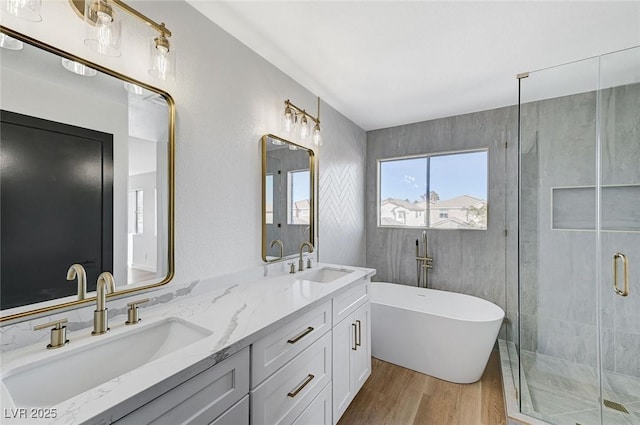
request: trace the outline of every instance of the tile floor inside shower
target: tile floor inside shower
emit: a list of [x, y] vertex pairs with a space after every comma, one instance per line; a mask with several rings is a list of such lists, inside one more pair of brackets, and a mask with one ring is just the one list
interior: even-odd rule
[[[521, 392], [523, 413], [530, 417], [539, 419], [544, 422], [556, 425], [640, 425], [640, 379], [605, 371], [603, 382], [603, 398], [622, 405], [629, 413], [620, 412], [614, 408], [604, 407], [602, 422], [598, 404], [599, 384], [595, 368], [528, 351], [521, 351], [523, 369], [522, 384], [517, 392]], [[513, 373], [511, 379], [505, 379], [505, 386], [510, 385], [518, 389], [518, 354], [514, 344], [501, 342], [501, 359], [504, 373], [508, 367]], [[506, 397], [510, 392], [515, 397], [516, 391], [505, 391]]]

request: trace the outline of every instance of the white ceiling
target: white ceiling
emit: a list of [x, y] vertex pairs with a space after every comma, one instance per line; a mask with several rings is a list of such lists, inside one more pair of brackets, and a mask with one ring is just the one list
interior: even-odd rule
[[[366, 130], [370, 130], [493, 108], [517, 103], [517, 74], [581, 59], [640, 44], [640, 1], [614, 2], [518, 2], [451, 1], [447, 2], [413, 1], [225, 1], [186, 0], [193, 6], [239, 40]], [[314, 105], [300, 105], [312, 109]]]

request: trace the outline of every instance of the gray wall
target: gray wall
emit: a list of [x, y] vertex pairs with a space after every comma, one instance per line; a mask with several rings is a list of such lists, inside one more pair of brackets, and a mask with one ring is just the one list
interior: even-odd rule
[[[637, 186], [635, 192], [625, 199], [602, 207], [609, 210], [618, 208], [623, 202], [631, 207], [624, 209], [633, 215], [634, 232], [602, 232], [601, 237], [601, 253], [602, 265], [601, 295], [603, 338], [603, 355], [605, 369], [640, 378], [640, 192]], [[608, 185], [630, 183], [640, 186], [640, 84], [634, 84], [603, 91], [601, 95], [602, 123], [602, 185]], [[624, 252], [629, 260], [629, 274], [630, 295], [625, 298], [616, 295], [611, 288], [612, 270], [611, 263], [614, 252]]]
[[[475, 295], [500, 305], [507, 313], [506, 326], [501, 336], [520, 344], [523, 349], [595, 367], [598, 339], [596, 325], [599, 314], [602, 322], [603, 359], [604, 369], [640, 377], [640, 297], [636, 292], [625, 298], [615, 295], [611, 288], [611, 256], [618, 251], [626, 253], [631, 262], [631, 287], [640, 288], [640, 275], [634, 272], [634, 262], [640, 261], [640, 232], [601, 232], [601, 288], [596, 287], [596, 236], [594, 231], [552, 230], [551, 191], [553, 187], [594, 185], [596, 181], [595, 93], [585, 93], [526, 104], [523, 108], [521, 175], [522, 180], [520, 230], [521, 257], [518, 265], [517, 108], [511, 107], [373, 131], [367, 134], [367, 266], [377, 268], [378, 274], [374, 279], [412, 285], [416, 285], [415, 241], [422, 234], [420, 229], [377, 228], [377, 159], [485, 147], [489, 147], [489, 225], [486, 231], [452, 230], [429, 230], [429, 253], [434, 259], [434, 267], [430, 274], [430, 287]], [[640, 84], [602, 91], [602, 184], [640, 184]], [[522, 334], [518, 335], [518, 266], [520, 274]], [[635, 190], [626, 201], [640, 203]], [[600, 291], [601, 307], [598, 312], [596, 295]]]
[[507, 305], [506, 281], [517, 286], [516, 249], [517, 182], [516, 178], [517, 136], [517, 110], [514, 106], [374, 131], [367, 133], [367, 175], [366, 184], [367, 266], [378, 269], [376, 280], [412, 285], [417, 284], [415, 253], [415, 240], [421, 237], [422, 229], [379, 228], [376, 223], [377, 193], [377, 160], [390, 157], [481, 148], [488, 148], [489, 161], [488, 230], [427, 230], [429, 239], [429, 254], [433, 259], [433, 268], [429, 273], [429, 287], [474, 295], [493, 302], [509, 312], [510, 322], [514, 322], [517, 306]]
[[[606, 210], [638, 211], [640, 200], [637, 189], [602, 205], [603, 218], [599, 252], [597, 236], [594, 230], [567, 230], [571, 227], [583, 226], [584, 214], [564, 211], [564, 228], [552, 228], [552, 213], [551, 192], [553, 187], [592, 186], [596, 183], [596, 92], [591, 92], [531, 103], [523, 106], [522, 170], [521, 263], [522, 331], [520, 341], [522, 349], [539, 353], [578, 363], [596, 366], [598, 338], [597, 325], [600, 317], [602, 333], [602, 357], [605, 370], [640, 377], [640, 296], [632, 289], [640, 287], [640, 276], [636, 273], [640, 252], [640, 219], [635, 219], [635, 232], [605, 230], [609, 225]], [[601, 181], [603, 185], [640, 184], [640, 83], [601, 91], [602, 136]], [[612, 257], [615, 252], [624, 252], [630, 259], [630, 297], [622, 298], [612, 291]], [[573, 202], [595, 212], [595, 197], [588, 202]], [[596, 295], [600, 291], [600, 308]], [[554, 214], [562, 213], [555, 207]], [[595, 277], [600, 271], [600, 281]]]

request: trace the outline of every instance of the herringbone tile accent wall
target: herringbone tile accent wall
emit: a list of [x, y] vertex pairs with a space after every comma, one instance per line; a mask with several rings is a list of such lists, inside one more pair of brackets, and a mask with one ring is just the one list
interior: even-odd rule
[[318, 206], [319, 216], [318, 241], [320, 261], [324, 262], [358, 266], [364, 266], [366, 259], [364, 210], [366, 141], [364, 131], [356, 129], [360, 131], [352, 131], [353, 137], [344, 137], [345, 131], [341, 132], [342, 136], [337, 143], [328, 143], [334, 140], [330, 140], [322, 146], [319, 155], [319, 202]]

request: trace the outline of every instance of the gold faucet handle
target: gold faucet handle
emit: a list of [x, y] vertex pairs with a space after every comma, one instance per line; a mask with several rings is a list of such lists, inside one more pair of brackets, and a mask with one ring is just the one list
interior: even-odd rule
[[64, 318], [59, 320], [50, 322], [47, 323], [34, 326], [33, 330], [35, 331], [45, 329], [51, 327], [53, 327], [53, 329], [61, 329], [63, 324], [68, 323], [68, 318]]
[[47, 345], [47, 349], [53, 349], [62, 347], [70, 342], [66, 337], [66, 326], [62, 326], [67, 323], [69, 319], [65, 318], [59, 320], [35, 326], [34, 326], [33, 330], [36, 331], [52, 327], [51, 328], [50, 341], [50, 344]]
[[133, 325], [139, 323], [141, 320], [139, 316], [139, 312], [138, 305], [150, 301], [146, 298], [127, 303], [128, 309], [127, 313], [128, 319], [125, 323], [127, 325]]

